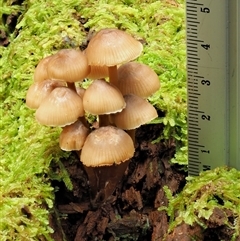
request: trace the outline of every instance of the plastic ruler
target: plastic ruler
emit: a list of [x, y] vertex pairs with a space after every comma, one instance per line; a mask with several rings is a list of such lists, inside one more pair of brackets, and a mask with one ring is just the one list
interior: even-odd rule
[[197, 176], [202, 171], [212, 169], [221, 166], [228, 166], [236, 168], [240, 171], [240, 0], [186, 0], [186, 22], [187, 32], [186, 36], [187, 48], [187, 80], [188, 102], [188, 153], [189, 175]]

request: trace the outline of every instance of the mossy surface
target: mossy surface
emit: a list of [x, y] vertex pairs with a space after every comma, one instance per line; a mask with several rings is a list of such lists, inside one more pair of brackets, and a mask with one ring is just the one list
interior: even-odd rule
[[[48, 224], [49, 209], [53, 208], [54, 198], [54, 191], [50, 184], [50, 179], [63, 179], [70, 190], [71, 183], [61, 165], [60, 159], [68, 157], [68, 153], [61, 151], [58, 145], [58, 138], [60, 129], [45, 127], [38, 124], [34, 117], [34, 111], [28, 109], [25, 104], [26, 93], [33, 80], [33, 72], [38, 62], [45, 56], [50, 55], [63, 48], [73, 48], [84, 45], [88, 39], [87, 32], [99, 30], [108, 27], [117, 27], [130, 33], [144, 43], [144, 50], [138, 61], [147, 64], [156, 71], [161, 82], [161, 89], [148, 100], [164, 113], [164, 117], [158, 118], [155, 122], [165, 124], [163, 134], [155, 141], [175, 139], [177, 149], [176, 158], [172, 161], [183, 165], [187, 165], [186, 86], [186, 67], [184, 9], [184, 0], [145, 1], [135, 0], [110, 1], [80, 0], [51, 1], [41, 0], [37, 1], [31, 0], [24, 1], [20, 6], [13, 4], [15, 1], [6, 0], [0, 5], [1, 19], [1, 27], [8, 35], [10, 43], [7, 47], [0, 47], [1, 102], [0, 106], [1, 126], [0, 130], [1, 142], [0, 175], [0, 240], [51, 240], [51, 229]], [[9, 30], [8, 26], [3, 17], [12, 13], [16, 13], [20, 15], [14, 31]], [[53, 174], [49, 165], [53, 162], [57, 163], [59, 172]]]
[[[168, 197], [169, 203], [167, 208], [163, 207], [159, 208], [159, 210], [166, 210], [170, 218], [170, 226], [169, 231], [171, 231], [183, 222], [191, 225], [198, 224], [204, 228], [207, 228], [214, 210], [220, 209], [223, 214], [223, 217], [218, 217], [221, 221], [222, 225], [226, 225], [232, 233], [231, 238], [232, 241], [237, 239], [240, 234], [240, 192], [239, 194], [240, 186], [240, 172], [234, 168], [220, 167], [213, 170], [203, 172], [197, 177], [187, 177], [188, 182], [185, 186], [182, 192], [173, 197], [168, 188], [165, 186], [165, 191]], [[230, 213], [231, 218], [228, 218]]]

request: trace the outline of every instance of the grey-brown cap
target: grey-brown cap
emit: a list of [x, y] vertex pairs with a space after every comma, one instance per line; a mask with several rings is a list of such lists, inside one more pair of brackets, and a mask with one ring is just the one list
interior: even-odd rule
[[53, 80], [51, 80], [47, 79], [49, 80], [38, 81], [33, 83], [29, 88], [27, 92], [26, 99], [26, 105], [31, 109], [37, 109], [46, 97], [51, 93], [54, 88], [64, 86], [66, 85], [66, 83], [61, 81]]
[[78, 120], [72, 124], [65, 126], [62, 131], [59, 138], [59, 144], [61, 149], [66, 151], [81, 150], [87, 137], [90, 132], [90, 129], [85, 126], [80, 120]]
[[158, 116], [156, 109], [146, 100], [138, 96], [132, 94], [128, 94], [124, 96], [124, 97], [126, 104], [126, 106], [121, 112], [114, 114], [111, 115], [111, 121], [118, 127], [125, 130], [129, 130], [134, 129], [140, 126], [149, 122], [154, 119]]
[[41, 104], [36, 112], [36, 118], [39, 123], [44, 125], [51, 126], [65, 126], [75, 122], [79, 117], [84, 115], [84, 111], [81, 97], [77, 93], [70, 89], [66, 87], [57, 87], [51, 92]]
[[53, 55], [49, 56], [48, 56], [40, 60], [36, 68], [35, 67], [34, 76], [34, 82], [40, 82], [45, 80], [48, 79], [47, 66], [49, 62], [49, 61], [52, 57]]
[[127, 62], [137, 58], [141, 53], [143, 49], [142, 44], [131, 36], [131, 35], [124, 31], [118, 29], [110, 28], [106, 28], [108, 29], [103, 29], [96, 33], [91, 39], [85, 52], [88, 60], [89, 65], [108, 66], [113, 66]]
[[117, 71], [118, 75], [118, 77], [117, 86], [122, 93], [123, 95], [130, 94], [134, 94], [144, 98], [147, 98], [157, 91], [160, 87], [160, 82], [157, 74], [147, 65], [141, 63], [135, 62], [130, 62], [120, 66]]
[[83, 98], [83, 102], [84, 110], [92, 114], [96, 115], [100, 115], [114, 113], [121, 111], [126, 105], [123, 96], [117, 87], [116, 87], [110, 83], [109, 83], [104, 80], [94, 80], [90, 86], [87, 89], [84, 94]]
[[63, 49], [58, 52], [52, 56], [47, 65], [47, 70], [49, 78], [63, 80], [70, 83], [80, 81], [82, 80], [89, 74], [90, 70], [86, 56], [80, 50], [72, 49]]
[[112, 165], [117, 164], [117, 165], [131, 158], [134, 154], [134, 145], [132, 140], [130, 136], [124, 131], [116, 127], [112, 126], [104, 126], [106, 127], [101, 127], [91, 132], [87, 137], [81, 152], [80, 159], [85, 166], [99, 167], [100, 166], [108, 166]]

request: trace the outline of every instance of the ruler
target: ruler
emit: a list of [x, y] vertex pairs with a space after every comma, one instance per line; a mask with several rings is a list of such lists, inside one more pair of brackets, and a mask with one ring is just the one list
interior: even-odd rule
[[236, 168], [240, 170], [240, 0], [186, 0], [186, 11], [187, 73], [188, 109], [188, 165], [189, 175], [198, 176], [200, 172], [222, 166], [228, 166]]

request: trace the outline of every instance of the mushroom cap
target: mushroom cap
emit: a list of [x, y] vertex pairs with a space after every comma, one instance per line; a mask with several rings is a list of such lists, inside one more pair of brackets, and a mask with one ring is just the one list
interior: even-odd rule
[[118, 79], [117, 86], [122, 93], [123, 95], [130, 94], [134, 94], [140, 96], [144, 98], [147, 98], [154, 93], [160, 88], [160, 82], [157, 74], [148, 66], [144, 64], [135, 62], [130, 62], [120, 66], [117, 71], [118, 73]]
[[30, 86], [27, 92], [26, 99], [26, 105], [31, 109], [37, 109], [45, 98], [49, 95], [54, 88], [63, 86], [67, 85], [64, 82], [55, 80], [48, 80], [50, 79], [42, 81], [35, 82]]
[[100, 115], [114, 113], [121, 111], [126, 105], [123, 96], [119, 90], [115, 86], [110, 83], [109, 83], [104, 80], [94, 80], [92, 83], [86, 90], [83, 97], [83, 102], [84, 110], [92, 114], [96, 115]]
[[154, 119], [158, 116], [156, 109], [146, 100], [138, 96], [132, 94], [128, 94], [124, 96], [124, 98], [126, 102], [126, 106], [121, 112], [114, 114], [111, 115], [111, 121], [118, 127], [125, 130], [129, 130], [134, 129], [140, 126], [149, 122]]
[[79, 117], [84, 115], [82, 100], [78, 94], [72, 90], [66, 87], [57, 87], [46, 97], [39, 107], [36, 112], [36, 118], [39, 123], [44, 125], [51, 126], [65, 126], [75, 122]]
[[84, 53], [83, 54], [80, 50], [72, 49], [63, 49], [59, 51], [59, 52], [52, 56], [52, 57], [48, 63], [47, 68], [47, 70], [49, 78], [63, 80], [67, 82], [75, 82], [83, 80], [88, 74], [90, 72], [90, 68], [88, 64], [87, 59]]
[[115, 164], [119, 164], [122, 162], [126, 161], [131, 158], [134, 154], [134, 145], [132, 140], [130, 136], [124, 131], [116, 127], [110, 126], [105, 126], [97, 129], [91, 132], [87, 137], [81, 152], [80, 159], [85, 166], [90, 166], [94, 167], [103, 166], [109, 166]]
[[141, 43], [135, 39], [130, 35], [124, 31], [112, 28], [107, 29], [103, 29], [96, 33], [91, 39], [85, 51], [88, 61], [89, 65], [96, 65], [101, 66], [105, 65], [108, 66], [113, 66], [127, 62], [137, 58], [141, 54], [143, 47]]
[[77, 121], [70, 125], [64, 126], [59, 138], [59, 144], [61, 149], [67, 151], [77, 150], [81, 150], [86, 139], [90, 131], [80, 120], [77, 120]]
[[48, 79], [47, 66], [49, 62], [49, 61], [52, 57], [53, 55], [49, 56], [48, 56], [40, 60], [36, 68], [35, 67], [34, 76], [34, 82], [40, 82], [45, 80]]

